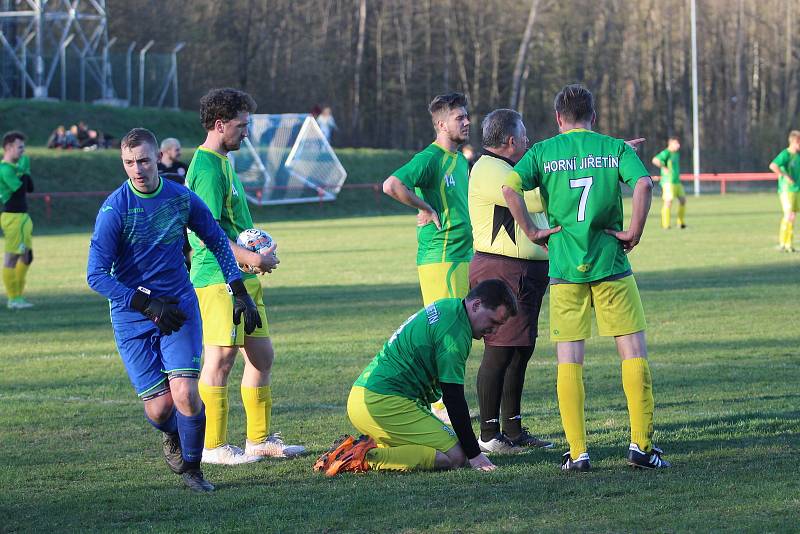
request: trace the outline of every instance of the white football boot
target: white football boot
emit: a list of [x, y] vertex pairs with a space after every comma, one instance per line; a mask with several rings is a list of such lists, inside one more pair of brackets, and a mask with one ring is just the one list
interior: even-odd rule
[[203, 450], [201, 462], [207, 464], [230, 465], [237, 465], [258, 462], [262, 457], [248, 454], [240, 448], [229, 444], [225, 444], [219, 447], [211, 449], [204, 448]]
[[304, 454], [306, 451], [305, 447], [298, 445], [286, 445], [281, 438], [279, 433], [274, 433], [269, 435], [265, 441], [260, 443], [253, 443], [247, 439], [244, 454], [261, 458], [265, 457], [286, 458], [292, 458]]

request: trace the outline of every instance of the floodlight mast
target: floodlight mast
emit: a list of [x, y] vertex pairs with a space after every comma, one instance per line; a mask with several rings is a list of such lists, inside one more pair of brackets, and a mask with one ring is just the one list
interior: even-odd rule
[[700, 183], [699, 179], [700, 169], [699, 119], [698, 104], [698, 84], [697, 61], [696, 10], [696, 0], [691, 0], [691, 50], [692, 72], [692, 91], [693, 133], [693, 164], [694, 186], [694, 196], [700, 196]]
[[[90, 73], [100, 87], [101, 97], [114, 96], [109, 73], [110, 65], [106, 62], [100, 67], [96, 61], [109, 46], [105, 0], [25, 0], [21, 2], [27, 9], [12, 10], [10, 2], [2, 2], [7, 10], [0, 10], [0, 52], [6, 55], [15, 69], [20, 86], [20, 95], [25, 96], [27, 87], [34, 98], [49, 98], [57, 67], [61, 64], [63, 77], [66, 49], [72, 47], [82, 59], [81, 69], [88, 67]], [[8, 42], [2, 27], [14, 25], [16, 35], [15, 42]], [[52, 54], [52, 62], [48, 70], [45, 63], [45, 54]], [[33, 77], [27, 71], [28, 57], [33, 61]], [[60, 82], [60, 93], [63, 98], [65, 81]], [[87, 58], [95, 61], [85, 62]], [[33, 43], [32, 49], [28, 46]]]

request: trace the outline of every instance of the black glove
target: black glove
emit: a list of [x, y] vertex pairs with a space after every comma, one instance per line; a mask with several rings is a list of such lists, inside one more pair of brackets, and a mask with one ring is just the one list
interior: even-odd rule
[[131, 307], [145, 316], [154, 322], [162, 333], [168, 335], [179, 330], [187, 319], [185, 314], [178, 307], [179, 299], [170, 296], [156, 297], [151, 297], [149, 289], [138, 287], [133, 297], [131, 303]]
[[233, 318], [234, 325], [240, 325], [242, 314], [244, 314], [244, 325], [245, 333], [249, 335], [258, 327], [262, 327], [262, 323], [261, 318], [255, 303], [249, 295], [241, 279], [230, 282], [229, 287], [234, 297]]

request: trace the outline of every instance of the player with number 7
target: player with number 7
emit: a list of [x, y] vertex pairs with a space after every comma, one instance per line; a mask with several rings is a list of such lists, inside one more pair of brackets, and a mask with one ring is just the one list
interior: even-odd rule
[[[516, 221], [533, 242], [549, 244], [550, 264], [550, 336], [556, 343], [558, 363], [557, 391], [562, 422], [570, 449], [562, 458], [562, 470], [587, 472], [590, 468], [585, 426], [583, 372], [585, 340], [591, 336], [591, 311], [594, 307], [600, 336], [614, 336], [622, 364], [622, 379], [630, 417], [631, 437], [626, 459], [631, 466], [651, 469], [670, 466], [662, 457], [662, 451], [652, 443], [654, 399], [645, 338], [645, 318], [638, 290], [627, 255], [640, 241], [651, 202], [653, 185], [649, 174], [633, 148], [637, 140], [630, 143], [591, 131], [596, 119], [592, 93], [580, 85], [568, 85], [559, 92], [554, 103], [559, 135], [534, 144], [516, 165], [503, 186], [503, 194]], [[539, 188], [552, 229], [539, 229], [534, 226], [525, 207], [521, 192]], [[622, 194], [620, 181], [633, 188], [633, 206], [629, 229], [623, 230]]]

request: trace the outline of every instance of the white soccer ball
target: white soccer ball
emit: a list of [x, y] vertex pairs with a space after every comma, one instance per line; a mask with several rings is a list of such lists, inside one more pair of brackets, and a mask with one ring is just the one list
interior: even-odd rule
[[[252, 228], [241, 232], [237, 238], [237, 244], [242, 247], [260, 254], [266, 255], [269, 248], [273, 246], [274, 240], [267, 232], [257, 228]], [[241, 271], [248, 273], [255, 273], [254, 267], [246, 264], [238, 264]], [[274, 250], [271, 254], [276, 261], [277, 256]]]

